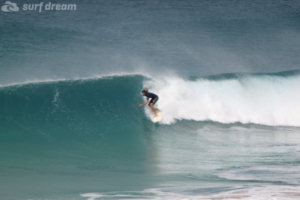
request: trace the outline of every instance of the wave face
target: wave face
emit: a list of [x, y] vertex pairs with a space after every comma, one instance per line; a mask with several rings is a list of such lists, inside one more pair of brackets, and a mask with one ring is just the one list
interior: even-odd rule
[[[109, 77], [101, 79], [88, 80], [84, 81], [67, 81], [44, 83], [37, 83], [0, 88], [0, 128], [2, 144], [13, 152], [31, 151], [36, 144], [42, 145], [38, 149], [47, 154], [48, 150], [60, 148], [69, 148], [72, 153], [76, 152], [80, 155], [87, 155], [91, 154], [97, 157], [97, 151], [101, 156], [105, 149], [110, 149], [105, 157], [109, 158], [111, 156], [121, 160], [128, 159], [127, 156], [120, 156], [118, 152], [123, 152], [129, 154], [135, 151], [140, 145], [130, 146], [134, 143], [142, 145], [144, 143], [140, 139], [140, 133], [144, 127], [141, 125], [145, 119], [142, 109], [137, 106], [142, 100], [139, 92], [145, 77], [139, 76], [124, 76], [122, 77]], [[142, 148], [138, 151], [142, 154], [134, 157], [144, 157]], [[13, 143], [18, 145], [15, 149], [10, 145]], [[90, 148], [96, 144], [97, 148]]]
[[164, 113], [163, 123], [169, 124], [173, 123], [177, 120], [187, 120], [204, 121], [209, 120], [222, 123], [234, 123], [238, 122], [246, 124], [251, 123], [275, 126], [300, 126], [300, 108], [299, 104], [300, 98], [300, 94], [298, 90], [300, 86], [300, 75], [296, 72], [289, 73], [249, 75], [230, 74], [197, 79], [187, 79], [170, 77], [159, 81], [145, 83], [152, 86], [154, 91], [158, 93], [160, 97], [158, 106]]

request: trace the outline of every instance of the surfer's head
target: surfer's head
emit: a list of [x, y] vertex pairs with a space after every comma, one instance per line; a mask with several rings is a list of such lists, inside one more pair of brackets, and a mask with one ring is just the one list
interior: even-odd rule
[[142, 95], [145, 96], [148, 92], [146, 90], [142, 90]]

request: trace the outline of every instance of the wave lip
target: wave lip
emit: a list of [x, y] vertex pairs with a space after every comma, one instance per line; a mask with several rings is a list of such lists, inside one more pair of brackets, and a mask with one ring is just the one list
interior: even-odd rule
[[133, 77], [142, 76], [147, 78], [150, 75], [143, 73], [136, 73], [118, 72], [120, 73], [115, 73], [101, 74], [103, 75], [96, 74], [92, 76], [87, 77], [83, 77], [65, 78], [55, 78], [37, 79], [39, 78], [31, 79], [27, 79], [23, 81], [17, 82], [12, 82], [4, 84], [4, 83], [0, 84], [0, 88], [12, 87], [13, 86], [19, 86], [31, 84], [35, 84], [52, 83], [60, 82], [75, 81], [88, 81], [100, 79], [109, 79], [120, 77]]

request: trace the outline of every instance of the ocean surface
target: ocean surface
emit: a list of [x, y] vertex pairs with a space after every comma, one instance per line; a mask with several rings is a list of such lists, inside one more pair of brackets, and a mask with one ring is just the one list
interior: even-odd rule
[[[300, 1], [294, 0], [261, 1], [223, 0], [119, 0], [50, 1], [53, 4], [76, 4], [76, 10], [30, 10], [23, 10], [24, 4], [41, 4], [38, 0], [19, 1], [10, 1], [17, 4], [19, 11], [9, 12], [0, 11], [0, 199], [11, 200], [94, 200], [117, 199], [156, 200], [300, 200]], [[138, 107], [146, 100], [140, 95], [144, 86], [160, 97], [156, 107], [164, 114], [160, 123], [152, 123], [150, 107]], [[6, 1], [0, 1], [0, 6], [7, 5]], [[50, 2], [43, 2], [44, 6]]]

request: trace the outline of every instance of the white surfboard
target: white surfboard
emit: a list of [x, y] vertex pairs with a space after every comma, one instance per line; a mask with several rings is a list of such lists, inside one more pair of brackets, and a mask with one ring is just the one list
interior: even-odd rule
[[157, 116], [156, 117], [152, 116], [152, 121], [155, 123], [161, 121], [162, 117], [162, 113], [161, 112], [157, 112]]

